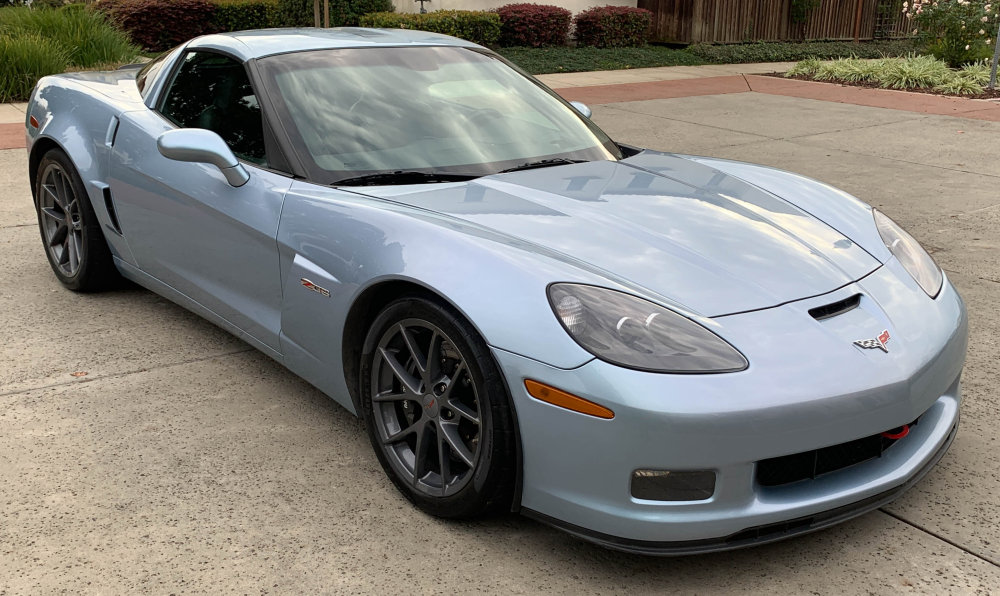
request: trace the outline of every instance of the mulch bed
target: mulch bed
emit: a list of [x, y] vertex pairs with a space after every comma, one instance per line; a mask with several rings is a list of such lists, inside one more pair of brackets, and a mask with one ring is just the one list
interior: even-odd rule
[[[819, 81], [804, 75], [798, 75], [787, 77], [782, 73], [769, 73], [763, 76], [768, 76], [786, 79], [833, 84], [849, 87], [856, 87], [876, 89], [886, 89], [878, 84], [871, 82], [861, 82], [855, 83], [843, 81]], [[942, 93], [931, 88], [914, 88], [900, 91], [905, 91], [921, 93], [946, 97], [956, 97], [970, 99], [1000, 99], [1000, 89], [986, 90], [981, 94], [969, 95], [961, 95]]]

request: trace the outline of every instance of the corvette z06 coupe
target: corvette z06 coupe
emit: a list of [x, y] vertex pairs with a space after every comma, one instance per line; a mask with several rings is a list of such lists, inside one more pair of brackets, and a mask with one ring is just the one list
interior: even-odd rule
[[835, 188], [795, 174], [747, 163], [645, 150], [614, 142], [591, 121], [588, 107], [570, 103], [486, 48], [447, 36], [406, 30], [302, 29], [240, 32], [199, 37], [140, 67], [44, 77], [30, 98], [26, 119], [30, 179], [45, 251], [58, 280], [70, 290], [97, 291], [123, 276], [220, 325], [298, 374], [364, 420], [376, 455], [401, 494], [427, 513], [458, 519], [513, 509], [608, 547], [644, 553], [675, 554], [744, 547], [818, 529], [877, 508], [914, 484], [944, 455], [957, 430], [968, 326], [963, 301], [927, 251], [887, 216]]

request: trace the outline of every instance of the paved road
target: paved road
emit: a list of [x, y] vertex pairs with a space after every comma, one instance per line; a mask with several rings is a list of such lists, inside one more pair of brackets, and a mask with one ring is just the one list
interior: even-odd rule
[[821, 533], [735, 553], [665, 560], [626, 555], [590, 546], [539, 524], [513, 516], [481, 523], [449, 523], [426, 517], [405, 504], [382, 474], [358, 422], [322, 395], [246, 345], [149, 292], [136, 289], [86, 297], [60, 289], [43, 256], [31, 210], [23, 150], [0, 151], [0, 594], [57, 592], [124, 593], [240, 592], [245, 593], [376, 592], [470, 593], [645, 593], [650, 592], [831, 594], [1000, 592], [1000, 515], [998, 354], [1000, 282], [1000, 124], [752, 93], [595, 105], [595, 120], [621, 141], [663, 150], [708, 154], [781, 166], [839, 185], [892, 215], [929, 247], [968, 301], [972, 326], [961, 431], [950, 453], [923, 482], [890, 507]]

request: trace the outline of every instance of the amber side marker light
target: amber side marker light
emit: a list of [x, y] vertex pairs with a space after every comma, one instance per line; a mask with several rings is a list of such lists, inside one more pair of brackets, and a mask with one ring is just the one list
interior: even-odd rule
[[604, 419], [613, 419], [615, 415], [611, 410], [588, 400], [533, 380], [526, 379], [524, 383], [529, 395], [541, 401], [580, 413]]
[[39, 123], [37, 119], [33, 116], [29, 116], [29, 123], [31, 127], [36, 129], [39, 127]]

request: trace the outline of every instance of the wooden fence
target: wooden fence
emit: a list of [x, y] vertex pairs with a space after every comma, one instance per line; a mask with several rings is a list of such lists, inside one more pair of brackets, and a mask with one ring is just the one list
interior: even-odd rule
[[805, 23], [792, 23], [790, 16], [791, 0], [638, 0], [638, 6], [654, 12], [652, 40], [689, 43], [700, 42], [733, 43], [752, 41], [819, 40], [854, 40], [856, 35], [863, 40], [885, 37], [901, 37], [909, 33], [908, 24], [901, 14], [901, 0], [860, 0], [861, 14], [858, 22], [858, 0], [823, 0], [819, 6], [810, 12]]

